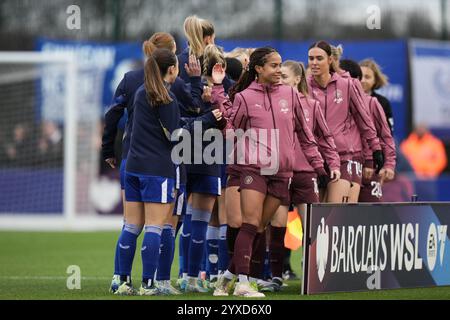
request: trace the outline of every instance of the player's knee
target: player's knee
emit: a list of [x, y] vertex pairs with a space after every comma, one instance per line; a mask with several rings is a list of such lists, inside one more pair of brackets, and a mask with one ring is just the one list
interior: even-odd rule
[[253, 216], [249, 216], [247, 217], [243, 217], [242, 222], [242, 223], [249, 224], [256, 226], [258, 229], [261, 226], [262, 222], [260, 217]]

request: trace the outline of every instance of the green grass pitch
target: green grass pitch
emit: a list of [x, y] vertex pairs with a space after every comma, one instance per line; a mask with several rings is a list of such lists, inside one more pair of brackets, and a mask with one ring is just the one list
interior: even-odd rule
[[[218, 300], [210, 294], [187, 294], [177, 297], [117, 297], [108, 292], [113, 269], [114, 249], [119, 232], [57, 233], [27, 232], [0, 232], [0, 300], [42, 300], [50, 299], [79, 300], [97, 300], [112, 299], [119, 300], [136, 299], [143, 300], [170, 299], [193, 300], [199, 299]], [[342, 293], [307, 296], [300, 295], [300, 281], [290, 281], [285, 289], [278, 293], [269, 293], [265, 299], [277, 300], [330, 299], [450, 299], [450, 287], [423, 288], [349, 293]], [[81, 270], [81, 290], [68, 290], [66, 284], [68, 275], [67, 268], [71, 265], [78, 265]], [[139, 284], [141, 269], [141, 257], [137, 249], [133, 271], [133, 277], [135, 285]], [[292, 257], [292, 264], [296, 273], [300, 275], [300, 262], [301, 250], [297, 250]], [[172, 280], [177, 278], [178, 262], [176, 258], [172, 270]], [[230, 297], [223, 300], [236, 298]], [[176, 251], [175, 257], [179, 256]]]

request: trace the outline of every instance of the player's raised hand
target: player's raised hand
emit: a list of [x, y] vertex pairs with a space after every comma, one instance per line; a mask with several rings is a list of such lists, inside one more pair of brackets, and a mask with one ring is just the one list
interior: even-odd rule
[[185, 64], [185, 69], [189, 77], [196, 77], [201, 76], [201, 65], [199, 59], [196, 58], [195, 55], [190, 55], [189, 58], [189, 64]]
[[221, 64], [219, 63], [218, 63], [214, 65], [212, 72], [212, 77], [214, 84], [222, 84], [223, 80], [224, 79], [226, 75], [225, 70]]

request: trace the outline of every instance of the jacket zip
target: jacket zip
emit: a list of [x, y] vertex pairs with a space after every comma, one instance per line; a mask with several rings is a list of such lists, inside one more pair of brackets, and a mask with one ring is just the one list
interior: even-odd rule
[[268, 98], [269, 102], [269, 106], [271, 110], [272, 116], [273, 121], [274, 129], [277, 129], [273, 110], [272, 102], [269, 91], [268, 87], [266, 87], [266, 91]]
[[[269, 88], [267, 87], [266, 86], [266, 90], [269, 101], [269, 105], [271, 110], [273, 123], [274, 129], [277, 130], [277, 128], [274, 113], [272, 103], [271, 97], [269, 92]], [[280, 147], [278, 143], [279, 142], [276, 138], [275, 140], [276, 145], [276, 149], [280, 154]]]

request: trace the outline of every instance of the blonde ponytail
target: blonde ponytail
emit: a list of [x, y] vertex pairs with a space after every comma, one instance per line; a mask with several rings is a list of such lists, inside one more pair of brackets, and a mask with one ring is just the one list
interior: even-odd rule
[[207, 20], [201, 19], [194, 15], [186, 18], [184, 24], [184, 31], [185, 35], [188, 40], [189, 44], [189, 54], [194, 55], [199, 59], [204, 53], [205, 44], [204, 43], [204, 37], [208, 36], [212, 36], [214, 33], [214, 27], [212, 23]]
[[226, 68], [226, 62], [224, 52], [218, 46], [211, 44], [205, 47], [203, 55], [203, 65], [202, 72], [204, 76], [212, 76], [212, 70], [215, 64], [218, 63], [222, 64], [223, 67]]
[[197, 16], [191, 16], [185, 19], [184, 26], [184, 31], [189, 43], [189, 50], [190, 55], [194, 55], [198, 58], [202, 56], [204, 48], [203, 41], [203, 35], [201, 21]]
[[332, 65], [333, 69], [337, 72], [340, 70], [339, 63], [342, 57], [344, 50], [342, 45], [340, 44], [337, 46], [335, 46], [331, 45], [331, 55], [333, 59], [332, 61]]

